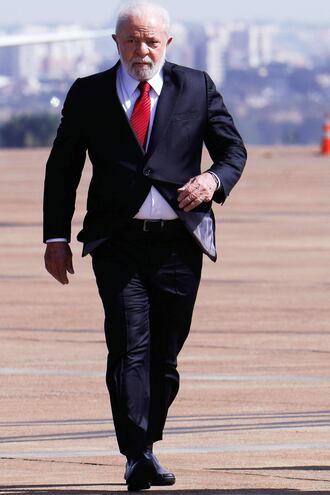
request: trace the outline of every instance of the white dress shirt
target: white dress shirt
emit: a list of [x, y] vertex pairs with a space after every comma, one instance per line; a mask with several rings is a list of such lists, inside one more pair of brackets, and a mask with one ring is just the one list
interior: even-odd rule
[[[160, 219], [169, 220], [178, 218], [175, 212], [164, 198], [153, 185], [151, 190], [134, 218], [141, 219]], [[134, 105], [140, 94], [138, 87], [140, 82], [129, 75], [122, 64], [117, 71], [116, 87], [119, 99], [126, 114], [129, 120], [133, 111]], [[163, 86], [163, 72], [162, 70], [147, 81], [151, 87], [150, 93], [151, 111], [147, 137], [146, 150], [149, 143], [159, 97]]]

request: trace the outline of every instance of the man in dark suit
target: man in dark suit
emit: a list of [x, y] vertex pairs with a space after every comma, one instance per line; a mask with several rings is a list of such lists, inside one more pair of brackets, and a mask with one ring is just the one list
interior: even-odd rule
[[[127, 458], [125, 477], [129, 490], [148, 488], [152, 485], [171, 485], [176, 477], [161, 466], [152, 451], [152, 444], [161, 439], [168, 410], [178, 391], [177, 356], [188, 335], [201, 274], [203, 252], [216, 261], [214, 216], [211, 208], [212, 200], [223, 203], [242, 173], [246, 159], [245, 147], [224, 104], [211, 79], [206, 73], [165, 62], [166, 47], [171, 43], [168, 14], [163, 8], [152, 4], [140, 3], [126, 7], [119, 15], [114, 37], [121, 60], [110, 70], [77, 80], [70, 89], [63, 108], [63, 116], [46, 168], [44, 204], [44, 240], [47, 244], [45, 262], [47, 270], [62, 284], [68, 283], [67, 272], [73, 273], [71, 250], [69, 246], [71, 221], [74, 210], [76, 191], [84, 164], [87, 149], [93, 168], [93, 174], [88, 194], [87, 213], [78, 239], [84, 243], [83, 254], [91, 254], [95, 276], [105, 312], [105, 334], [108, 350], [107, 382], [119, 449]], [[213, 162], [208, 171], [201, 174], [200, 166], [203, 142], [207, 147]]]

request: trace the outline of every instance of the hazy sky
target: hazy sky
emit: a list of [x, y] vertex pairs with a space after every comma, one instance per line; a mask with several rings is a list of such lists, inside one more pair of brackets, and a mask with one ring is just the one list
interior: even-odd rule
[[[290, 20], [330, 23], [330, 9], [328, 0], [206, 0], [159, 0], [158, 3], [167, 8], [173, 20], [234, 20], [238, 19], [249, 20], [267, 19], [272, 20]], [[95, 0], [89, 1], [75, 0], [0, 0], [0, 25], [36, 22], [53, 22], [101, 24], [109, 24], [111, 18], [121, 3], [127, 3], [116, 0]]]

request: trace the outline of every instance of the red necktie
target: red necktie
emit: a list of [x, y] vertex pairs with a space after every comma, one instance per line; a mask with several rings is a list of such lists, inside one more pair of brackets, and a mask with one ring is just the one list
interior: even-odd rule
[[138, 87], [140, 91], [140, 95], [136, 101], [134, 107], [133, 112], [130, 119], [131, 125], [136, 134], [137, 137], [143, 147], [145, 147], [147, 139], [148, 129], [150, 117], [150, 97], [149, 93], [151, 88], [150, 84], [146, 81], [141, 81]]

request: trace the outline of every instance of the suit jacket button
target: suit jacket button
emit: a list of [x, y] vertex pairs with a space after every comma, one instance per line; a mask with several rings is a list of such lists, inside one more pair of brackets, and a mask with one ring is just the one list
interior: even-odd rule
[[148, 168], [146, 169], [145, 169], [143, 173], [144, 173], [145, 176], [149, 176], [151, 172], [151, 170], [152, 169]]

